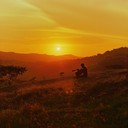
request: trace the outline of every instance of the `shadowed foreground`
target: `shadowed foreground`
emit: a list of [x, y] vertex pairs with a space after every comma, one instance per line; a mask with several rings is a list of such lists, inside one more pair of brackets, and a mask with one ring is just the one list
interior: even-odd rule
[[[103, 73], [96, 77], [88, 79], [85, 83], [80, 83], [77, 80], [77, 86], [79, 87], [74, 87], [72, 83], [74, 83], [72, 79], [68, 80], [60, 81], [54, 83], [50, 83], [46, 86], [42, 85], [37, 85], [15, 86], [17, 87], [12, 89], [5, 91], [7, 90], [0, 89], [0, 127], [3, 128], [127, 128], [128, 126], [128, 109], [127, 111], [128, 105], [128, 80], [125, 72], [119, 72], [114, 74]], [[65, 87], [67, 83], [68, 88]]]

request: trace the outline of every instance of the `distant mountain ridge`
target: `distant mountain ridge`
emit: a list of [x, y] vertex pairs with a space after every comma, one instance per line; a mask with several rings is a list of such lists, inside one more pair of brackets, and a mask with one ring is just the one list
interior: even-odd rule
[[[37, 54], [31, 54], [26, 57], [25, 55], [21, 55], [13, 53], [10, 54], [6, 53], [0, 52], [0, 65], [14, 65], [25, 66], [28, 70], [26, 77], [26, 78], [30, 78], [34, 76], [35, 76], [40, 79], [45, 78], [49, 78], [58, 77], [60, 72], [64, 72], [65, 74], [63, 75], [67, 76], [75, 74], [72, 71], [72, 70], [80, 68], [81, 63], [85, 63], [86, 67], [87, 66], [89, 73], [92, 72], [101, 71], [113, 68], [119, 68], [128, 69], [128, 48], [126, 47], [121, 47], [121, 48], [110, 50], [112, 51], [106, 51], [106, 52], [102, 54], [98, 54], [94, 56], [81, 58], [78, 58], [71, 55], [65, 56], [63, 56], [64, 58], [61, 56], [57, 57], [56, 56], [52, 56], [42, 55], [44, 56]], [[15, 58], [16, 56], [16, 60]], [[17, 58], [18, 56], [18, 60]], [[25, 57], [25, 61], [24, 59]]]
[[106, 52], [102, 54], [98, 54], [94, 56], [90, 57], [86, 57], [81, 59], [81, 61], [87, 63], [88, 66], [90, 67], [94, 67], [99, 69], [100, 67], [104, 67], [104, 68], [108, 66], [115, 65], [120, 65], [125, 68], [125, 67], [128, 68], [128, 48], [126, 47], [122, 47], [120, 48], [114, 49], [110, 51], [106, 51]]
[[4, 60], [9, 61], [15, 61], [30, 62], [48, 62], [57, 61], [68, 60], [75, 59], [79, 58], [79, 57], [69, 54], [58, 56], [53, 55], [41, 54], [37, 54], [33, 53], [29, 54], [25, 54], [12, 52], [0, 52], [0, 58], [1, 62], [2, 60], [6, 61]]

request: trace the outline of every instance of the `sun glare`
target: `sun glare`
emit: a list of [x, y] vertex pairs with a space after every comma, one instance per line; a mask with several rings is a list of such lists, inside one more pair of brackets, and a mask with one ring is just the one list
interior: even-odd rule
[[64, 55], [70, 53], [70, 51], [69, 44], [65, 44], [67, 43], [61, 41], [60, 43], [57, 43], [57, 40], [56, 42], [50, 45], [49, 50], [50, 53], [48, 54], [59, 55]]
[[61, 51], [61, 48], [60, 47], [56, 47], [56, 51]]

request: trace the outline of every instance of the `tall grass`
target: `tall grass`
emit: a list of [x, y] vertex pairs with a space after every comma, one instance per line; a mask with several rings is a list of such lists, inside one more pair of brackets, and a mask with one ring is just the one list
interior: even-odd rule
[[88, 80], [83, 83], [79, 85], [81, 87], [67, 91], [61, 88], [55, 89], [57, 88], [46, 88], [33, 86], [25, 89], [21, 88], [12, 91], [4, 92], [1, 91], [0, 100], [0, 127], [3, 128], [127, 128], [128, 126], [128, 109], [127, 111], [128, 105], [128, 85], [127, 87], [128, 79], [121, 76], [121, 80], [107, 80], [109, 78]]

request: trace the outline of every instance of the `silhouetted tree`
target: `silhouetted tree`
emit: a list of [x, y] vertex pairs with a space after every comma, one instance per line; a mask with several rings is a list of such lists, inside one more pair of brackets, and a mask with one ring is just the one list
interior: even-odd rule
[[0, 79], [3, 80], [4, 80], [5, 77], [7, 79], [5, 80], [12, 81], [16, 80], [16, 78], [20, 75], [21, 75], [25, 72], [27, 71], [26, 67], [14, 66], [5, 66], [1, 65], [0, 68]]

